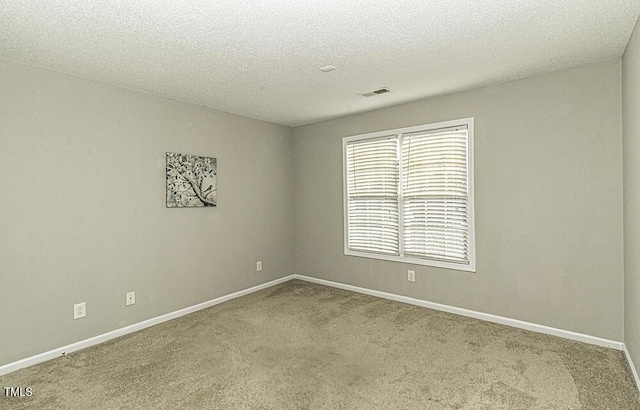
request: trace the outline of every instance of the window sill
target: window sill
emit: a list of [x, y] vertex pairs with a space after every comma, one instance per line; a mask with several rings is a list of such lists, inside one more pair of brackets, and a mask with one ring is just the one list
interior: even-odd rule
[[347, 256], [352, 256], [373, 259], [417, 265], [428, 266], [447, 269], [470, 272], [476, 272], [474, 260], [472, 260], [470, 264], [463, 264], [448, 262], [424, 259], [412, 257], [388, 255], [354, 251], [345, 249], [344, 254]]

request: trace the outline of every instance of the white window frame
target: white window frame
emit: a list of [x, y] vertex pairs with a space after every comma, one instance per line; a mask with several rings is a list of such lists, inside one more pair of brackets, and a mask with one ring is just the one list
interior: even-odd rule
[[[472, 272], [476, 272], [475, 248], [474, 186], [474, 117], [415, 126], [344, 137], [343, 142], [343, 191], [344, 251], [345, 255], [427, 266]], [[397, 137], [401, 134], [406, 134], [461, 126], [466, 126], [468, 130], [467, 161], [468, 233], [468, 264], [450, 262], [402, 255], [403, 219], [402, 205], [403, 197], [399, 194], [399, 213], [400, 256], [388, 255], [350, 250], [349, 245], [348, 228], [349, 224], [348, 205], [347, 156], [347, 145], [353, 141], [373, 139], [384, 137]], [[402, 169], [400, 165], [400, 186], [402, 179]]]

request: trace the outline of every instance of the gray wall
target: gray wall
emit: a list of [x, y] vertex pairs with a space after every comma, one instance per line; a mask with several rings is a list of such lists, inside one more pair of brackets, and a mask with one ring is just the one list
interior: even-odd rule
[[[0, 62], [0, 176], [2, 183], [0, 214], [0, 365], [218, 297], [293, 273], [293, 145], [291, 129], [196, 106], [7, 62]], [[218, 157], [219, 206], [215, 208], [165, 209], [165, 151], [173, 151]], [[72, 320], [73, 303], [87, 302], [87, 318]], [[125, 291], [136, 290], [137, 304], [125, 308]], [[254, 262], [261, 258], [265, 269], [257, 274]]]
[[[619, 341], [623, 340], [622, 146], [621, 125], [621, 61], [610, 61], [443, 97], [407, 104], [294, 129], [296, 221], [296, 273], [521, 320]], [[343, 256], [343, 235], [341, 138], [350, 135], [475, 116], [475, 184], [477, 272], [472, 273]], [[416, 283], [406, 282], [406, 268], [416, 269]]]
[[[11, 63], [0, 62], [0, 171], [4, 186], [0, 216], [0, 311], [3, 317], [0, 344], [1, 365], [296, 272], [306, 275], [504, 316], [620, 341], [623, 337], [623, 308], [630, 320], [639, 313], [640, 262], [632, 253], [640, 235], [640, 213], [630, 208], [640, 191], [640, 178], [633, 178], [640, 154], [640, 123], [630, 116], [640, 108], [637, 32], [624, 55], [625, 101], [626, 307], [623, 302], [621, 62], [616, 60], [298, 128], [294, 130], [209, 109]], [[341, 136], [467, 117], [475, 117], [477, 273], [470, 273], [343, 256]], [[166, 209], [164, 203], [164, 154], [167, 150], [218, 157], [220, 206], [213, 209]], [[627, 319], [626, 341], [637, 362], [640, 352], [640, 328]], [[72, 320], [72, 304], [87, 301], [87, 318]], [[136, 290], [137, 305], [124, 307], [124, 292]], [[417, 282], [406, 282], [406, 268], [416, 269]], [[257, 259], [264, 261], [264, 271], [254, 272]]]
[[638, 370], [640, 365], [640, 324], [638, 320], [640, 316], [640, 26], [636, 25], [635, 29], [624, 53], [622, 69], [623, 75], [623, 128], [624, 170], [624, 216], [625, 280], [624, 284], [625, 290], [624, 300], [625, 304], [625, 344]]

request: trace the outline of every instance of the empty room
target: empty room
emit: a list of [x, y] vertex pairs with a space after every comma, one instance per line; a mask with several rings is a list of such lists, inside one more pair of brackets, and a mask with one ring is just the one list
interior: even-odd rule
[[640, 0], [440, 1], [239, 1], [167, 0], [71, 2], [38, 0], [0, 2], [0, 175], [3, 181], [0, 225], [0, 409], [640, 409], [640, 23]]

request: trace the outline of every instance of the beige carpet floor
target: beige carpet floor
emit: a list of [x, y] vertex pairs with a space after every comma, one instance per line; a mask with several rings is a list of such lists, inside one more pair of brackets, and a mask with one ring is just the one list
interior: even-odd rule
[[295, 280], [38, 365], [0, 377], [0, 386], [32, 387], [32, 397], [0, 397], [1, 409], [412, 409], [640, 409], [637, 392], [621, 352], [323, 286]]

